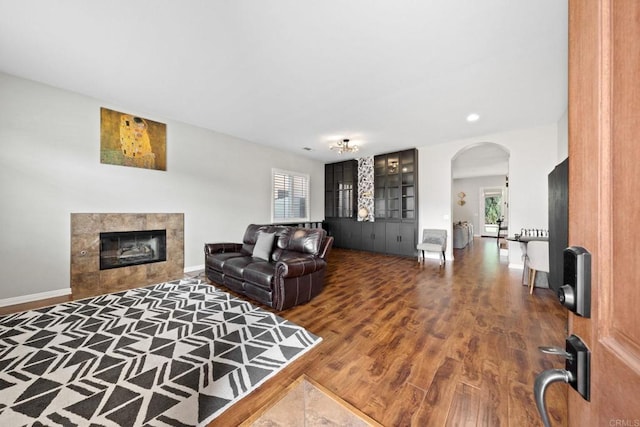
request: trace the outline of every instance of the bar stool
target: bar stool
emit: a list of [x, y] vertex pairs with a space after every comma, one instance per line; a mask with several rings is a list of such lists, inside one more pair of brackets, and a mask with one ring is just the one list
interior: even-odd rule
[[528, 259], [529, 275], [529, 293], [532, 295], [535, 284], [536, 271], [540, 271], [548, 273], [549, 271], [549, 246], [548, 241], [530, 241], [527, 245], [527, 249], [526, 254]]

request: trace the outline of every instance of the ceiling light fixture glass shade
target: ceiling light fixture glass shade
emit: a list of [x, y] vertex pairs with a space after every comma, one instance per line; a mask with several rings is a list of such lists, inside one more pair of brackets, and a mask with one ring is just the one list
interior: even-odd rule
[[333, 150], [337, 150], [338, 154], [347, 153], [353, 153], [358, 151], [359, 147], [356, 145], [349, 146], [349, 139], [344, 139], [342, 140], [337, 142], [336, 145], [329, 147]]

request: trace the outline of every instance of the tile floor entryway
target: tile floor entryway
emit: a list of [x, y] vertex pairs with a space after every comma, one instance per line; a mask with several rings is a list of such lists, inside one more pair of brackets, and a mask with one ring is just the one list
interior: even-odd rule
[[372, 426], [382, 426], [309, 378], [303, 375], [290, 386], [282, 397], [272, 404], [267, 406], [256, 421], [249, 420], [242, 425], [257, 427], [293, 427], [304, 426], [308, 427], [319, 426], [361, 427]]

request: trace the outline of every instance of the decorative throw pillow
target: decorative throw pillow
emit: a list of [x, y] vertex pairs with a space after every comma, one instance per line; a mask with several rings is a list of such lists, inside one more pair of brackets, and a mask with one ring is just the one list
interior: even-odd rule
[[260, 231], [258, 234], [257, 240], [253, 250], [253, 257], [268, 261], [270, 260], [271, 252], [272, 252], [275, 235], [275, 233], [268, 233]]

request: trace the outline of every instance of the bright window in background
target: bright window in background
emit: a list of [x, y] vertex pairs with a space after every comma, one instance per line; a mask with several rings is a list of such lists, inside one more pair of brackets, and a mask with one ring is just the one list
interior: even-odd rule
[[495, 236], [498, 232], [498, 227], [497, 222], [505, 213], [504, 209], [505, 193], [503, 188], [497, 187], [490, 187], [486, 188], [480, 187], [480, 193], [479, 212], [481, 232], [483, 236]]
[[485, 194], [485, 224], [496, 224], [498, 219], [501, 217], [502, 194]]
[[272, 169], [272, 223], [304, 222], [309, 221], [309, 175], [301, 173], [281, 170], [277, 169]]

